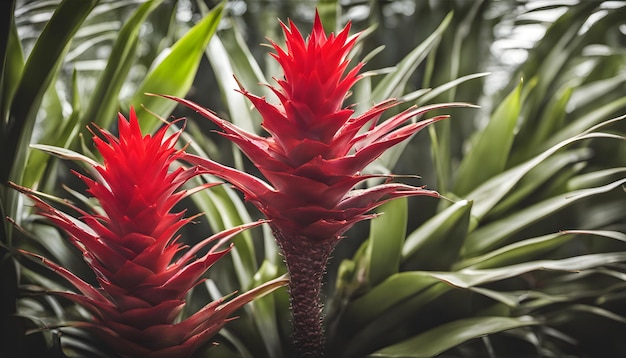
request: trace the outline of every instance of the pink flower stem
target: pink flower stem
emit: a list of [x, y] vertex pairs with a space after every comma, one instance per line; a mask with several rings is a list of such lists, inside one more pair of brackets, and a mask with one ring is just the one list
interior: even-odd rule
[[290, 303], [292, 315], [292, 333], [298, 358], [322, 357], [324, 353], [324, 334], [322, 322], [322, 306], [320, 294], [323, 276], [329, 256], [338, 240], [313, 241], [305, 237], [287, 237], [278, 230], [274, 230], [274, 234], [283, 253], [287, 268], [290, 275], [289, 289]]

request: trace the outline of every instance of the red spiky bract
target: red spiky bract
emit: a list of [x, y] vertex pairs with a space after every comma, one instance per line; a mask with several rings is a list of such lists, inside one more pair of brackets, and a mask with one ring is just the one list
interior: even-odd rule
[[[378, 124], [383, 112], [399, 103], [394, 100], [383, 101], [357, 117], [351, 107], [343, 107], [345, 98], [360, 76], [361, 62], [348, 71], [349, 61], [347, 57], [358, 36], [349, 36], [350, 23], [337, 34], [325, 35], [319, 16], [316, 15], [312, 31], [306, 41], [293, 23], [281, 24], [286, 37], [286, 50], [271, 42], [276, 52], [272, 54], [284, 71], [284, 78], [276, 79], [278, 87], [270, 87], [279, 99], [280, 104], [273, 104], [243, 89], [239, 89], [253, 104], [263, 118], [262, 126], [270, 135], [265, 137], [250, 133], [220, 118], [210, 111], [190, 101], [172, 96], [163, 96], [188, 106], [212, 121], [223, 130], [221, 134], [238, 145], [265, 177], [267, 182], [253, 176], [205, 158], [187, 153], [185, 160], [203, 167], [215, 175], [231, 182], [268, 218], [290, 274], [290, 290], [294, 337], [300, 356], [319, 357], [323, 351], [323, 335], [320, 315], [321, 307], [319, 296], [323, 274], [328, 257], [344, 232], [358, 222], [372, 217], [371, 210], [394, 198], [422, 195], [438, 197], [436, 192], [391, 181], [392, 176], [362, 175], [361, 171], [391, 147], [408, 139], [427, 125], [448, 117], [442, 116], [407, 124], [410, 119], [435, 109], [466, 104], [454, 103], [410, 108]], [[374, 177], [388, 178], [384, 183], [367, 189], [354, 189], [357, 184]]]
[[[97, 149], [103, 157], [104, 164], [93, 164], [93, 177], [75, 173], [88, 186], [88, 192], [99, 202], [99, 207], [87, 212], [73, 205], [67, 204], [82, 215], [77, 218], [53, 207], [39, 197], [39, 193], [19, 186], [14, 186], [33, 199], [40, 214], [48, 218], [66, 233], [73, 244], [82, 252], [84, 259], [96, 276], [99, 286], [94, 287], [64, 268], [38, 255], [25, 253], [41, 259], [46, 265], [73, 284], [79, 292], [53, 292], [86, 308], [92, 315], [92, 321], [74, 324], [90, 330], [123, 357], [188, 357], [222, 328], [234, 311], [257, 296], [282, 284], [276, 282], [250, 291], [231, 300], [221, 299], [211, 303], [184, 320], [176, 321], [185, 304], [185, 297], [191, 289], [202, 281], [203, 274], [220, 258], [230, 251], [231, 247], [221, 248], [228, 239], [246, 229], [263, 223], [257, 222], [233, 228], [216, 234], [190, 248], [180, 243], [178, 231], [193, 219], [180, 212], [173, 212], [174, 206], [183, 198], [193, 192], [215, 185], [209, 184], [187, 190], [181, 188], [192, 178], [207, 171], [196, 167], [186, 168], [172, 165], [185, 154], [174, 147], [181, 132], [166, 136], [169, 125], [162, 127], [154, 136], [142, 134], [133, 108], [128, 122], [120, 113], [118, 122], [119, 138], [100, 128], [93, 139]], [[217, 242], [211, 249], [206, 245]]]

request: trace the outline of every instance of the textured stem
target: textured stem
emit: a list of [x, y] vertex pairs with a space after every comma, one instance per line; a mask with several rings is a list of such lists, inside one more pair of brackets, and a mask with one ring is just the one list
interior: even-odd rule
[[299, 358], [322, 357], [324, 352], [324, 335], [322, 323], [322, 306], [320, 294], [323, 276], [328, 258], [338, 240], [328, 240], [320, 242], [310, 240], [305, 237], [285, 237], [281, 232], [274, 230], [274, 234], [282, 250], [288, 271], [290, 275], [289, 290], [292, 319], [293, 337], [297, 353]]

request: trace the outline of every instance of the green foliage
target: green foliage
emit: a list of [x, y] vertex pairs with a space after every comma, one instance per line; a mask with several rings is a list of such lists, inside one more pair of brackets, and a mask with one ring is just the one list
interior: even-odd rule
[[[451, 118], [437, 123], [405, 145], [398, 146], [367, 168], [371, 172], [421, 175], [423, 179], [397, 177], [438, 190], [445, 199], [404, 199], [388, 202], [370, 224], [355, 227], [334, 253], [325, 288], [328, 357], [395, 357], [626, 356], [622, 333], [626, 322], [624, 187], [626, 88], [623, 30], [626, 6], [602, 1], [558, 2], [484, 0], [469, 2], [398, 1], [394, 2], [319, 1], [318, 7], [328, 30], [343, 27], [345, 18], [353, 18], [354, 31], [362, 31], [352, 65], [366, 58], [366, 71], [349, 101], [357, 112], [392, 96], [419, 106], [452, 101], [481, 104], [481, 109], [450, 109]], [[259, 118], [237, 90], [239, 84], [257, 94], [273, 96], [263, 85], [277, 75], [275, 65], [258, 44], [265, 35], [280, 43], [277, 16], [284, 21], [290, 16], [307, 31], [315, 2], [298, 7], [288, 2], [261, 14], [262, 2], [112, 1], [65, 0], [58, 2], [0, 1], [0, 30], [1, 204], [3, 227], [0, 243], [1, 310], [2, 346], [39, 356], [113, 357], [101, 343], [75, 328], [58, 328], [59, 323], [83, 319], [85, 314], [66, 301], [31, 293], [38, 290], [70, 288], [36, 263], [19, 255], [18, 248], [40, 253], [92, 281], [76, 251], [6, 185], [8, 180], [54, 193], [70, 190], [77, 203], [90, 199], [73, 184], [66, 164], [56, 158], [74, 155], [71, 149], [93, 158], [84, 128], [92, 123], [115, 132], [115, 113], [132, 105], [138, 109], [145, 132], [161, 124], [151, 112], [162, 118], [185, 113], [169, 102], [144, 92], [190, 97], [243, 128], [263, 134]], [[196, 357], [290, 357], [289, 304], [283, 289], [248, 304], [216, 337], [219, 346], [197, 352]], [[190, 309], [235, 291], [244, 292], [282, 275], [286, 270], [268, 228], [238, 234], [232, 251], [188, 299]], [[182, 233], [192, 243], [214, 232], [254, 220], [261, 216], [226, 184], [194, 194], [186, 203], [190, 213], [203, 212], [196, 226]], [[187, 150], [251, 172], [257, 170], [203, 121], [188, 113]], [[546, 34], [525, 48], [508, 49], [527, 58], [510, 64], [497, 45], [527, 28], [544, 29]], [[176, 15], [189, 10], [193, 21], [182, 24]], [[49, 17], [43, 28], [35, 15]], [[213, 182], [216, 178], [205, 176], [198, 180]]]

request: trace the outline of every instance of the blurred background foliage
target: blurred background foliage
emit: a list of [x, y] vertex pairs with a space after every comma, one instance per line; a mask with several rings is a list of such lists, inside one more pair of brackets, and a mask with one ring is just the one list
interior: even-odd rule
[[[405, 100], [407, 106], [460, 100], [481, 105], [480, 109], [449, 109], [450, 119], [438, 123], [372, 164], [368, 170], [409, 176], [397, 180], [439, 191], [450, 200], [419, 198], [396, 200], [379, 209], [386, 214], [352, 229], [335, 251], [326, 275], [325, 295], [329, 357], [602, 357], [626, 355], [626, 233], [625, 167], [626, 61], [626, 1], [526, 0], [401, 0], [391, 1], [339, 0], [301, 1], [257, 0], [208, 1], [194, 0], [15, 0], [1, 2], [0, 74], [2, 182], [12, 181], [79, 202], [84, 199], [81, 185], [68, 172], [74, 165], [28, 145], [47, 144], [91, 155], [90, 122], [114, 132], [114, 113], [138, 106], [144, 132], [152, 131], [161, 124], [151, 112], [163, 118], [186, 116], [189, 150], [255, 173], [256, 169], [203, 119], [165, 100], [143, 95], [147, 92], [175, 95], [194, 100], [244, 128], [261, 133], [259, 117], [236, 91], [236, 80], [253, 93], [271, 95], [263, 85], [281, 74], [269, 56], [266, 37], [281, 43], [280, 21], [293, 20], [305, 34], [309, 30], [317, 7], [329, 32], [352, 22], [353, 32], [363, 31], [352, 58], [366, 61], [365, 74], [348, 100], [358, 112], [391, 96]], [[43, 254], [88, 280], [90, 275], [77, 252], [15, 192], [3, 185], [1, 191], [2, 226], [0, 307], [2, 356], [113, 357], [112, 353], [81, 331], [63, 327], [64, 323], [85, 318], [85, 312], [65, 301], [36, 292], [72, 288], [41, 266], [16, 253], [19, 248]], [[287, 293], [280, 290], [250, 304], [214, 339], [221, 344], [196, 353], [196, 357], [290, 357]], [[284, 266], [267, 228], [241, 234], [232, 255], [211, 270], [209, 280], [190, 295], [187, 315], [211, 300], [234, 291], [245, 291], [284, 273]], [[191, 242], [203, 239], [212, 232], [256, 219], [260, 215], [226, 185], [197, 194], [185, 204], [191, 212], [207, 213], [182, 234]]]

